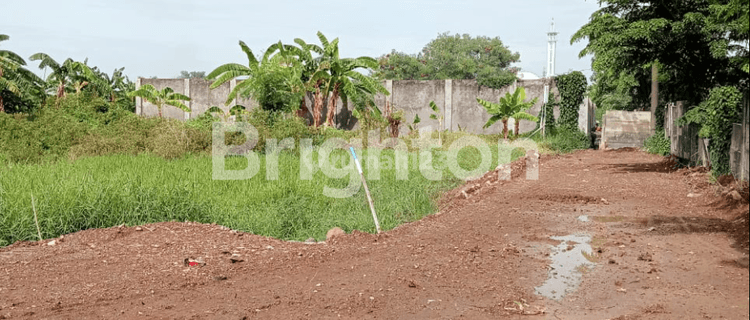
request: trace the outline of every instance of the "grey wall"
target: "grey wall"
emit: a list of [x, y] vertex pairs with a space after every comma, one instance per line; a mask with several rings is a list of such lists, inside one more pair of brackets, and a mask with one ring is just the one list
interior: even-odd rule
[[668, 104], [665, 115], [664, 120], [665, 133], [670, 140], [671, 148], [670, 153], [680, 158], [688, 160], [691, 165], [708, 165], [709, 159], [707, 149], [708, 139], [699, 138], [698, 133], [700, 128], [697, 124], [692, 124], [685, 126], [676, 126], [675, 121], [685, 113], [688, 108], [681, 100], [677, 102]]
[[[609, 110], [603, 117], [603, 121], [601, 143], [601, 149], [615, 149], [627, 147], [640, 148], [642, 147], [646, 139], [654, 134], [651, 125], [653, 120], [650, 112], [625, 111]], [[578, 115], [580, 120], [581, 114]]]
[[[710, 163], [710, 158], [707, 147], [710, 143], [710, 139], [703, 139], [698, 137], [699, 126], [694, 124], [687, 126], [679, 127], [674, 124], [675, 120], [684, 115], [688, 108], [681, 100], [677, 102], [668, 104], [665, 115], [665, 133], [671, 141], [671, 154], [690, 161], [690, 165], [706, 165]], [[748, 180], [750, 175], [750, 94], [746, 90], [743, 94], [742, 111], [742, 122], [733, 124], [731, 143], [729, 154], [729, 159], [731, 171], [735, 178], [742, 180]]]
[[[544, 101], [544, 88], [546, 79], [520, 80], [509, 86], [499, 89], [495, 89], [479, 86], [475, 80], [431, 80], [423, 81], [413, 80], [395, 81], [385, 80], [384, 84], [391, 94], [387, 96], [380, 94], [375, 97], [376, 104], [381, 110], [385, 110], [386, 103], [405, 111], [405, 120], [401, 129], [402, 135], [408, 132], [407, 124], [411, 123], [417, 114], [422, 120], [420, 127], [429, 126], [434, 129], [439, 129], [438, 121], [428, 118], [432, 112], [429, 106], [430, 100], [436, 103], [444, 117], [442, 129], [458, 131], [459, 127], [469, 133], [482, 134], [502, 133], [502, 123], [498, 122], [486, 129], [481, 128], [490, 117], [484, 108], [476, 102], [476, 97], [496, 103], [500, 96], [513, 91], [518, 87], [525, 87], [528, 100], [539, 98], [529, 113], [538, 116]], [[211, 82], [201, 79], [151, 79], [139, 78], [136, 82], [137, 86], [149, 83], [160, 89], [169, 86], [177, 92], [190, 96], [192, 100], [186, 103], [193, 111], [187, 114], [175, 107], [165, 106], [163, 112], [165, 117], [177, 119], [186, 119], [193, 118], [203, 113], [212, 106], [217, 106], [227, 111], [235, 104], [244, 105], [248, 110], [259, 106], [253, 99], [236, 98], [229, 106], [224, 106], [228, 94], [239, 82], [235, 80], [213, 89], [209, 89]], [[345, 107], [340, 98], [337, 103], [336, 122], [340, 128], [349, 129], [357, 128], [357, 121], [351, 114], [352, 105]], [[156, 106], [137, 98], [136, 113], [146, 116], [153, 116], [157, 115]], [[590, 126], [594, 106], [587, 99], [581, 107], [582, 126]], [[312, 122], [312, 98], [310, 94], [305, 100], [307, 109], [298, 113]], [[537, 124], [527, 121], [522, 121], [520, 127], [521, 133], [533, 130]], [[554, 81], [550, 81], [550, 90], [559, 97]], [[556, 119], [559, 115], [559, 111], [556, 107], [554, 113]], [[327, 110], [323, 110], [323, 122]], [[513, 128], [512, 120], [508, 127]]]
[[742, 116], [742, 122], [733, 125], [733, 131], [730, 152], [730, 165], [732, 173], [735, 177], [741, 180], [748, 180], [750, 175], [750, 101], [750, 93], [746, 90], [743, 97]]

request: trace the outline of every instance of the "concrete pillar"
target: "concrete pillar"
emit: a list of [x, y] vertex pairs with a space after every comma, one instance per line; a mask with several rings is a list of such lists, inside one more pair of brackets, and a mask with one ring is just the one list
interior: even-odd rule
[[[229, 88], [229, 92], [231, 93], [237, 85], [237, 81], [236, 78], [231, 80], [230, 81]], [[237, 105], [237, 98], [236, 95], [232, 101], [230, 108], [236, 105]]]
[[[390, 105], [391, 108], [393, 105], [393, 98], [394, 94], [393, 89], [393, 80], [386, 80], [385, 83], [386, 90], [390, 93], [389, 95], [385, 97], [386, 104], [383, 109], [387, 109]], [[382, 111], [385, 112], [385, 110]]]
[[[190, 97], [190, 80], [191, 79], [188, 78], [184, 79], [184, 94], [188, 97]], [[191, 112], [184, 112], [184, 120], [186, 120], [190, 119]], [[191, 101], [185, 101], [185, 105], [192, 110], [191, 105]]]
[[[136, 97], [135, 102], [135, 111], [136, 115], [142, 115], [143, 111], [142, 110], [142, 98], [140, 97]], [[137, 90], [141, 87], [141, 83], [142, 77], [141, 79], [140, 77], [136, 79], [135, 84], [135, 89]]]
[[444, 90], [445, 94], [444, 99], [444, 128], [440, 129], [446, 129], [453, 132], [452, 121], [452, 81], [453, 80], [449, 79], [445, 81], [445, 86]]
[[745, 91], [743, 99], [743, 110], [742, 131], [743, 141], [741, 149], [741, 157], [740, 164], [741, 166], [740, 179], [746, 181], [750, 179], [750, 91]]

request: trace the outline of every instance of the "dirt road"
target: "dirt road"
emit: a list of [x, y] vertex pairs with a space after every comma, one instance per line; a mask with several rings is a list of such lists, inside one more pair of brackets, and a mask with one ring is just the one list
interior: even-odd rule
[[[231, 231], [220, 226], [170, 222], [144, 226], [88, 230], [58, 238], [52, 247], [47, 242], [18, 243], [0, 250], [0, 319], [35, 318], [67, 319], [132, 318], [193, 319], [485, 319], [508, 318], [541, 319], [748, 319], [748, 246], [747, 193], [738, 203], [707, 182], [705, 173], [683, 169], [675, 172], [658, 157], [635, 151], [583, 151], [569, 155], [542, 157], [539, 181], [524, 181], [522, 166], [516, 165], [511, 182], [494, 182], [489, 175], [466, 200], [459, 188], [446, 195], [439, 213], [380, 235], [354, 233], [316, 244], [292, 243]], [[188, 258], [199, 261], [193, 266], [184, 264]]]

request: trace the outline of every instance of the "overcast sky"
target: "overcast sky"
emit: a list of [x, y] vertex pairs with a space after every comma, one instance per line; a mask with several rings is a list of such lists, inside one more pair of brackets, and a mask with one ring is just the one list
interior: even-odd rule
[[585, 43], [570, 44], [570, 36], [582, 26], [599, 6], [596, 0], [467, 1], [421, 0], [340, 1], [319, 0], [314, 2], [278, 0], [272, 1], [206, 0], [136, 0], [104, 1], [94, 0], [38, 1], [0, 0], [0, 34], [8, 34], [11, 40], [2, 42], [2, 49], [14, 51], [26, 59], [32, 70], [37, 70], [38, 63], [27, 60], [35, 52], [45, 52], [59, 62], [69, 57], [78, 60], [89, 59], [89, 64], [110, 73], [116, 68], [125, 67], [125, 73], [132, 79], [141, 76], [176, 77], [181, 70], [209, 72], [219, 65], [230, 62], [247, 63], [238, 45], [238, 40], [244, 40], [256, 54], [278, 40], [288, 44], [298, 37], [310, 42], [318, 43], [316, 32], [321, 31], [330, 39], [340, 37], [340, 52], [343, 57], [368, 56], [377, 57], [394, 50], [414, 54], [441, 32], [499, 37], [512, 51], [520, 53], [521, 61], [514, 65], [541, 76], [546, 63], [547, 32], [553, 17], [558, 31], [556, 74], [578, 69], [590, 77], [590, 57], [577, 58]]

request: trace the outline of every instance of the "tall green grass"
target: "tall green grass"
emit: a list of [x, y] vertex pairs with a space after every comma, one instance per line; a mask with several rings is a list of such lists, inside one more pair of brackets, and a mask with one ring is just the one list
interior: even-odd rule
[[[261, 170], [252, 179], [228, 181], [212, 180], [212, 161], [208, 155], [188, 155], [171, 160], [149, 154], [100, 156], [35, 165], [23, 164], [0, 165], [0, 247], [21, 240], [36, 240], [31, 201], [33, 192], [43, 237], [48, 238], [85, 229], [115, 226], [121, 224], [134, 225], [164, 221], [192, 221], [220, 224], [234, 229], [282, 239], [301, 240], [311, 237], [322, 239], [330, 228], [337, 226], [349, 231], [355, 229], [374, 233], [374, 226], [362, 188], [352, 197], [341, 199], [325, 197], [322, 191], [324, 186], [341, 188], [348, 183], [348, 179], [330, 179], [319, 170], [311, 180], [299, 180], [299, 155], [282, 151], [279, 157], [279, 180], [265, 180], [265, 155], [260, 155]], [[441, 193], [460, 184], [446, 168], [444, 156], [435, 150], [434, 168], [444, 171], [443, 180], [431, 182], [422, 176], [416, 164], [417, 153], [410, 153], [409, 179], [397, 181], [394, 168], [381, 168], [381, 180], [368, 180], [382, 228], [387, 230], [405, 222], [417, 220], [436, 211], [436, 201]], [[465, 148], [458, 154], [460, 167], [470, 170], [479, 166], [479, 152], [473, 148]], [[228, 168], [240, 169], [247, 165], [244, 157], [229, 157], [227, 163]], [[385, 149], [381, 155], [382, 163], [393, 158], [393, 152]], [[342, 164], [352, 160], [342, 151], [338, 151]], [[492, 150], [492, 170], [497, 164], [496, 145]], [[516, 152], [515, 159], [524, 153]]]

